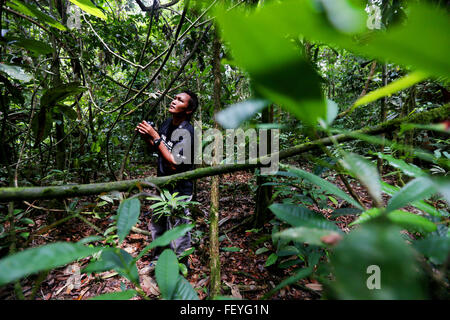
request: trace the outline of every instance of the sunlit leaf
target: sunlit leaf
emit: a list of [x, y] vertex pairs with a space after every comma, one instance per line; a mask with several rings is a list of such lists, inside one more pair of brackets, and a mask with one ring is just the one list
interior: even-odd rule
[[219, 112], [215, 116], [216, 121], [224, 128], [236, 128], [244, 121], [250, 118], [256, 113], [262, 110], [266, 105], [267, 107], [268, 101], [252, 99], [248, 100], [234, 104]]
[[325, 243], [320, 239], [326, 236], [333, 235], [339, 235], [339, 233], [335, 231], [330, 230], [313, 228], [303, 227], [297, 227], [295, 228], [290, 228], [274, 234], [274, 237], [283, 239], [296, 241], [303, 242], [314, 245], [325, 246]]
[[351, 172], [367, 189], [371, 197], [376, 200], [380, 203], [382, 202], [381, 193], [381, 179], [378, 172], [376, 167], [371, 163], [367, 160], [360, 156], [356, 154], [351, 153], [347, 153], [344, 157], [341, 162], [345, 168]]
[[106, 17], [101, 10], [94, 5], [90, 0], [70, 0], [72, 3], [78, 6], [84, 11], [95, 16], [106, 20]]
[[8, 2], [7, 0], [6, 5], [13, 9], [32, 17], [36, 18], [40, 21], [42, 21], [51, 26], [63, 31], [65, 31], [68, 29], [66, 27], [52, 17], [44, 13], [37, 7], [35, 5], [18, 0], [13, 0]]
[[[395, 210], [387, 213], [387, 218], [394, 223], [404, 228], [412, 231], [425, 232], [432, 232], [437, 229], [436, 224], [421, 216], [408, 212], [400, 210]], [[373, 208], [364, 212], [359, 216], [357, 220], [353, 221], [349, 226], [365, 223], [381, 215], [382, 211], [378, 208]]]
[[33, 80], [33, 76], [27, 73], [21, 68], [17, 66], [9, 65], [2, 63], [0, 63], [0, 71], [4, 72], [5, 73], [9, 76], [14, 79], [19, 80], [26, 82], [29, 82], [32, 78]]

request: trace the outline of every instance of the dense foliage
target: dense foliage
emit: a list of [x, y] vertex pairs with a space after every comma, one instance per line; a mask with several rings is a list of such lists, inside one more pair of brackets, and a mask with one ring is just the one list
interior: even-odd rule
[[[46, 1], [14, 0], [0, 2], [1, 49], [0, 68], [0, 192], [12, 187], [19, 195], [23, 187], [60, 186], [127, 180], [141, 176], [144, 168], [156, 158], [148, 154], [133, 128], [144, 119], [160, 123], [169, 115], [166, 107], [177, 92], [188, 87], [199, 94], [200, 106], [193, 119], [205, 130], [220, 124], [221, 128], [280, 128], [280, 150], [313, 142], [314, 150], [282, 159], [277, 173], [259, 177], [251, 191], [257, 198], [264, 189], [268, 198], [256, 202], [267, 211], [262, 223], [255, 223], [256, 232], [269, 233], [271, 245], [258, 247], [257, 254], [268, 254], [265, 268], [289, 269], [290, 276], [263, 295], [266, 300], [286, 286], [308, 277], [325, 286], [324, 299], [401, 299], [448, 298], [450, 237], [449, 225], [450, 181], [448, 174], [450, 164], [448, 88], [449, 64], [449, 39], [444, 30], [450, 30], [450, 21], [445, 1], [370, 0], [366, 1], [291, 0], [253, 1], [142, 1], [147, 10], [143, 12], [139, 1], [50, 0]], [[100, 189], [95, 202], [84, 203], [78, 198], [35, 203], [34, 198], [0, 202], [0, 286], [14, 287], [17, 297], [22, 298], [20, 279], [91, 256], [90, 264], [81, 272], [92, 273], [113, 270], [134, 284], [135, 288], [98, 297], [108, 299], [148, 298], [140, 286], [136, 262], [155, 247], [163, 247], [194, 228], [195, 224], [178, 226], [150, 244], [134, 257], [119, 247], [139, 220], [142, 201], [156, 201], [151, 208], [159, 215], [175, 215], [198, 202], [188, 202], [156, 186], [157, 195], [146, 193], [144, 182], [133, 191], [105, 193]], [[171, 249], [166, 249], [160, 256], [154, 273], [163, 299], [198, 299], [198, 295], [185, 278], [188, 271]], [[33, 230], [33, 214], [43, 210], [48, 212], [48, 229], [76, 218], [84, 220], [97, 234], [78, 243], [60, 242], [30, 246], [42, 230]], [[214, 104], [213, 38], [221, 37], [221, 104], [225, 108], [219, 112]], [[372, 265], [381, 270], [380, 288], [371, 288], [368, 278], [373, 271]], [[87, 211], [92, 219], [112, 218], [107, 230], [101, 230], [85, 217]], [[332, 218], [349, 215], [357, 218], [343, 231]], [[363, 187], [365, 199], [353, 189], [355, 183]], [[101, 208], [120, 204], [114, 213]]]

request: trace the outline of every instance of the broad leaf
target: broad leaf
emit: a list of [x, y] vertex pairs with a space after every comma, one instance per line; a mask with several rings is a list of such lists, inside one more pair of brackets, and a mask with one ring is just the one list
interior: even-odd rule
[[432, 180], [428, 177], [424, 176], [415, 179], [409, 182], [395, 194], [392, 197], [388, 203], [386, 211], [392, 211], [401, 208], [414, 201], [425, 199], [436, 193], [436, 189], [434, 184]]
[[310, 210], [304, 207], [298, 205], [290, 204], [282, 204], [276, 203], [269, 206], [269, 209], [275, 214], [277, 218], [290, 224], [295, 227], [305, 226], [306, 227], [321, 228], [331, 230], [340, 230], [333, 222], [327, 220]]
[[415, 249], [416, 249], [425, 256], [431, 259], [433, 263], [441, 264], [445, 263], [450, 253], [450, 238], [444, 237], [432, 236], [427, 238], [414, 241], [413, 245]]
[[249, 119], [256, 113], [261, 111], [264, 107], [268, 105], [268, 101], [262, 100], [251, 99], [245, 101], [234, 104], [230, 106], [225, 109], [218, 112], [215, 116], [216, 121], [224, 128], [228, 129], [231, 128], [236, 128], [244, 121]]
[[297, 117], [308, 124], [316, 124], [319, 117], [326, 120], [326, 104], [321, 92], [319, 83], [320, 79], [311, 65], [301, 55], [299, 48], [294, 46], [286, 37], [284, 33], [278, 30], [278, 24], [272, 24], [262, 12], [266, 12], [265, 7], [261, 10], [250, 14], [237, 10], [228, 11], [220, 10], [216, 12], [218, 21], [221, 27], [223, 37], [230, 43], [235, 60], [242, 68], [249, 72], [255, 90], [261, 95], [285, 108]]
[[383, 97], [392, 95], [397, 92], [407, 88], [426, 79], [429, 76], [424, 72], [420, 71], [416, 71], [404, 77], [394, 81], [389, 84], [388, 85], [370, 92], [356, 101], [353, 106], [352, 110], [357, 107], [363, 105], [373, 102]]
[[199, 300], [198, 294], [197, 293], [186, 279], [179, 275], [179, 279], [177, 284], [175, 290], [173, 297], [173, 300]]
[[[422, 275], [416, 261], [414, 253], [401, 237], [399, 228], [389, 223], [384, 223], [380, 221], [373, 221], [348, 234], [334, 249], [330, 259], [334, 269], [335, 280], [331, 284], [333, 290], [326, 295], [332, 299], [371, 299], [393, 300], [402, 299], [422, 299], [426, 298], [422, 285]], [[368, 289], [372, 285], [380, 284], [379, 289]], [[378, 275], [372, 268], [379, 269]]]
[[24, 81], [25, 82], [29, 82], [32, 78], [33, 80], [33, 76], [23, 71], [23, 69], [17, 66], [4, 64], [5, 63], [0, 63], [0, 71], [4, 72], [5, 73], [12, 78], [18, 80]]
[[58, 242], [42, 246], [28, 249], [6, 257], [0, 260], [0, 286], [38, 272], [46, 270], [50, 270], [57, 267], [63, 266], [78, 259], [84, 258], [102, 249], [103, 248], [94, 248], [74, 243]]
[[267, 259], [265, 265], [267, 267], [271, 266], [272, 265], [277, 261], [278, 257], [278, 255], [274, 253], [271, 253]]
[[[434, 232], [437, 228], [435, 224], [427, 219], [416, 214], [400, 210], [395, 210], [387, 213], [387, 218], [394, 223], [406, 229], [414, 231], [423, 232]], [[377, 208], [373, 208], [362, 213], [358, 219], [352, 222], [349, 226], [365, 223], [381, 215], [382, 211]]]
[[155, 270], [156, 279], [163, 299], [170, 300], [172, 299], [178, 282], [179, 276], [179, 272], [178, 261], [174, 252], [170, 249], [165, 249], [161, 254], [157, 262]]
[[34, 5], [17, 0], [13, 0], [8, 2], [7, 0], [6, 5], [13, 9], [32, 17], [36, 18], [40, 21], [44, 22], [50, 26], [54, 27], [65, 32], [67, 28], [59, 22], [52, 17], [44, 13]]
[[348, 170], [367, 188], [368, 192], [372, 198], [377, 200], [380, 204], [382, 202], [381, 193], [381, 179], [377, 170], [375, 166], [367, 160], [360, 156], [356, 154], [351, 153], [347, 153], [341, 161], [344, 167]]
[[132, 256], [123, 249], [115, 248], [105, 249], [102, 253], [101, 258], [107, 266], [111, 265], [113, 269], [126, 278], [135, 284], [139, 284], [139, 278], [138, 271], [136, 265]]
[[117, 233], [119, 237], [119, 244], [123, 241], [128, 234], [132, 227], [136, 225], [140, 212], [140, 201], [136, 197], [131, 199], [127, 199], [121, 202], [118, 209], [117, 228]]
[[45, 42], [36, 40], [35, 39], [21, 38], [14, 38], [10, 43], [15, 46], [26, 49], [35, 55], [45, 55], [50, 53], [53, 52], [53, 48]]
[[[322, 189], [348, 202], [358, 208], [363, 209], [359, 203], [336, 186], [333, 184], [313, 174], [298, 168], [293, 167], [289, 166], [280, 165], [281, 168], [287, 169], [291, 173], [298, 177], [305, 179], [314, 184], [318, 186]], [[282, 174], [280, 171], [278, 174]]]
[[381, 159], [387, 160], [392, 167], [400, 169], [402, 172], [409, 176], [413, 177], [417, 177], [426, 175], [426, 174], [423, 170], [416, 166], [412, 164], [409, 164], [404, 161], [400, 159], [397, 159], [391, 156], [392, 155], [388, 155], [381, 153], [377, 153], [376, 155]]
[[49, 89], [45, 91], [40, 100], [40, 104], [41, 108], [46, 107], [53, 107], [57, 103], [62, 101], [68, 97], [74, 95], [84, 92], [87, 88], [82, 86], [77, 82], [73, 82], [71, 83], [65, 84], [55, 87]]
[[100, 18], [106, 20], [106, 17], [101, 10], [94, 5], [90, 0], [69, 0], [73, 3], [78, 6], [84, 11], [95, 16]]
[[304, 242], [312, 245], [327, 246], [321, 239], [326, 236], [335, 235], [339, 235], [339, 233], [335, 231], [330, 230], [313, 228], [303, 227], [297, 227], [295, 228], [290, 228], [274, 234], [274, 238], [279, 238], [287, 240], [291, 240], [300, 242]]
[[[410, 205], [431, 215], [440, 217], [441, 213], [435, 208], [429, 204], [422, 200], [417, 200], [419, 201], [414, 201], [410, 203]], [[390, 185], [384, 182], [382, 182], [382, 191], [391, 196], [392, 196], [397, 192], [401, 189], [400, 188], [395, 186]]]

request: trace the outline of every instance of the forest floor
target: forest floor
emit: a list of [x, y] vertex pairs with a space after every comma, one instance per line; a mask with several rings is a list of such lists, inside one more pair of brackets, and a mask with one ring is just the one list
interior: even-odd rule
[[[223, 295], [244, 299], [257, 300], [287, 277], [292, 269], [280, 269], [276, 267], [264, 267], [271, 250], [257, 255], [255, 251], [263, 246], [272, 249], [272, 243], [270, 237], [270, 223], [262, 230], [256, 230], [250, 225], [241, 223], [248, 217], [254, 214], [255, 206], [252, 189], [256, 181], [250, 171], [221, 175], [220, 200], [220, 252], [221, 276], [223, 285]], [[49, 300], [82, 300], [106, 293], [120, 291], [121, 287], [133, 288], [131, 282], [111, 271], [89, 275], [79, 272], [90, 263], [88, 258], [83, 259], [64, 268], [55, 269], [49, 272], [36, 294], [36, 299]], [[200, 204], [194, 213], [195, 227], [191, 232], [194, 251], [189, 257], [191, 266], [187, 278], [202, 300], [206, 298], [209, 281], [209, 254], [207, 217], [210, 203], [210, 177], [197, 180], [197, 200]], [[35, 246], [55, 241], [67, 241], [76, 242], [83, 238], [96, 234], [95, 230], [80, 219], [72, 219], [34, 238], [28, 246]], [[270, 298], [279, 300], [312, 300], [321, 298], [322, 286], [314, 280], [306, 278], [294, 285], [285, 287]], [[149, 269], [150, 256], [145, 256], [137, 262], [142, 288], [151, 299], [158, 299], [159, 292], [156, 284], [154, 272]], [[132, 232], [119, 247], [136, 257], [142, 249], [151, 242], [151, 237], [144, 234]], [[106, 230], [111, 222], [109, 218], [117, 210], [117, 203], [102, 207], [108, 214], [99, 218], [92, 215], [86, 216], [89, 221], [102, 230]], [[139, 228], [147, 231], [151, 216], [142, 214], [148, 211], [151, 202], [146, 201], [142, 203]], [[333, 219], [342, 231], [349, 232], [348, 224], [355, 219], [355, 215], [345, 215]], [[47, 212], [36, 210], [33, 218], [35, 222], [34, 231], [47, 223]], [[32, 286], [38, 276], [31, 276], [21, 281], [25, 297], [30, 297], [32, 293]], [[369, 196], [360, 185], [352, 180], [352, 185], [366, 206], [371, 207]], [[0, 300], [16, 299], [12, 284], [0, 289]], [[140, 170], [138, 175], [129, 178], [138, 178], [154, 174], [154, 170]], [[331, 209], [323, 210], [312, 208], [324, 215], [327, 219], [331, 219]], [[99, 199], [95, 197], [83, 197], [80, 201], [95, 203]], [[235, 252], [222, 251], [227, 247], [240, 248]], [[332, 181], [345, 190], [341, 180]], [[138, 296], [133, 299], [143, 299]]]

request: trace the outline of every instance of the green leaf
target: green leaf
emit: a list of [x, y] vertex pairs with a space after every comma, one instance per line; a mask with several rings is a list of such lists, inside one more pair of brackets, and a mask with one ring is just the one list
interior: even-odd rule
[[413, 177], [417, 177], [426, 175], [426, 174], [423, 170], [416, 166], [412, 164], [409, 164], [404, 161], [400, 159], [395, 158], [390, 155], [387, 155], [379, 152], [375, 154], [381, 159], [387, 160], [392, 167], [400, 169], [404, 173], [409, 176]]
[[[263, 21], [267, 27], [261, 32], [267, 35], [266, 42], [271, 42], [272, 33], [283, 34], [302, 34], [306, 39], [338, 46], [368, 57], [391, 61], [406, 66], [413, 66], [420, 70], [439, 76], [449, 77], [450, 73], [449, 48], [446, 33], [438, 30], [450, 30], [450, 23], [447, 12], [436, 7], [422, 2], [408, 3], [409, 18], [405, 23], [392, 26], [387, 32], [381, 31], [372, 31], [356, 35], [341, 32], [332, 27], [331, 18], [322, 10], [317, 10], [317, 4], [313, 4], [312, 1], [285, 0], [281, 3], [274, 1], [258, 9], [258, 25], [250, 18], [248, 26], [242, 25], [237, 26], [235, 30], [226, 27], [226, 17], [219, 18], [220, 25], [225, 28], [225, 34], [232, 32], [248, 33], [254, 26], [259, 27], [259, 22]], [[258, 52], [264, 52], [271, 44], [261, 43]], [[351, 15], [344, 14], [340, 18], [351, 22]], [[271, 28], [277, 31], [266, 32]], [[364, 14], [364, 8], [361, 8], [361, 13]], [[228, 23], [235, 23], [233, 19]]]
[[17, 0], [7, 1], [6, 5], [15, 10], [25, 14], [26, 15], [36, 18], [40, 21], [42, 21], [51, 26], [63, 31], [65, 31], [68, 29], [66, 27], [52, 17], [42, 12], [34, 5]]
[[9, 76], [14, 79], [19, 80], [26, 82], [32, 81], [30, 80], [34, 77], [29, 74], [24, 72], [23, 69], [17, 66], [4, 64], [5, 63], [0, 63], [0, 71], [1, 71], [5, 73]]
[[78, 6], [84, 11], [95, 16], [100, 18], [106, 20], [106, 17], [101, 10], [94, 5], [90, 0], [69, 0], [73, 3]]
[[420, 71], [416, 71], [404, 77], [394, 81], [389, 84], [388, 85], [370, 92], [356, 101], [352, 107], [352, 110], [359, 106], [367, 104], [375, 101], [383, 97], [392, 95], [397, 92], [405, 89], [428, 78], [428, 74], [424, 72]]
[[[110, 266], [121, 275], [137, 285], [139, 282], [139, 277], [137, 268], [134, 260], [132, 256], [123, 249], [115, 248], [104, 249], [101, 256], [101, 260], [103, 261], [104, 265], [100, 264], [94, 266], [101, 267], [105, 267]], [[87, 270], [92, 270], [93, 268]], [[100, 271], [105, 271], [104, 269]]]
[[130, 290], [116, 292], [108, 293], [93, 297], [88, 299], [89, 300], [128, 300], [132, 298], [137, 295], [137, 291], [135, 290], [130, 289]]
[[237, 252], [241, 251], [241, 248], [233, 247], [222, 247], [221, 250], [227, 252]]
[[78, 259], [84, 258], [102, 249], [103, 248], [93, 248], [74, 243], [58, 242], [25, 250], [6, 257], [0, 260], [0, 286], [41, 271], [53, 269], [67, 264]]
[[[322, 189], [344, 200], [358, 208], [363, 209], [361, 205], [343, 191], [333, 184], [313, 174], [303, 170], [291, 166], [287, 166], [280, 164], [280, 167], [288, 170], [296, 176], [305, 179], [318, 186]], [[282, 174], [280, 171], [278, 174]]]
[[265, 247], [263, 247], [258, 249], [255, 251], [256, 256], [257, 255], [258, 255], [266, 252], [270, 250], [269, 249]]
[[199, 298], [196, 292], [191, 285], [186, 279], [179, 275], [179, 279], [177, 283], [173, 297], [173, 300], [199, 300]]
[[215, 114], [215, 119], [222, 127], [227, 129], [232, 128], [237, 128], [242, 122], [251, 118], [255, 114], [263, 109], [268, 105], [268, 101], [259, 99], [252, 99], [234, 104], [222, 110]]
[[58, 104], [55, 109], [56, 112], [61, 112], [68, 118], [72, 120], [76, 120], [78, 116], [75, 110], [68, 106], [63, 104]]
[[398, 192], [394, 194], [390, 200], [386, 209], [389, 212], [401, 208], [414, 201], [425, 199], [429, 197], [436, 192], [435, 186], [433, 182], [429, 177], [423, 176], [424, 177], [419, 177], [409, 182], [402, 188]]
[[23, 48], [29, 51], [35, 55], [45, 55], [50, 53], [53, 52], [53, 48], [45, 42], [36, 40], [34, 39], [20, 38], [16, 38], [14, 39], [10, 39], [13, 40], [9, 43], [11, 44], [18, 47]]
[[307, 124], [316, 124], [319, 117], [326, 120], [326, 105], [319, 85], [320, 79], [311, 65], [302, 57], [299, 49], [287, 38], [285, 33], [278, 30], [278, 22], [274, 24], [270, 22], [266, 14], [267, 12], [264, 7], [262, 10], [248, 14], [238, 9], [230, 11], [220, 10], [216, 11], [216, 16], [221, 27], [223, 38], [230, 43], [234, 57], [238, 65], [249, 72], [255, 90], [264, 97], [278, 104], [292, 113]]
[[290, 224], [295, 227], [305, 226], [306, 227], [321, 228], [329, 230], [340, 230], [333, 222], [329, 221], [308, 209], [304, 207], [298, 205], [292, 204], [284, 204], [276, 203], [269, 206], [269, 209], [275, 214], [277, 218]]
[[181, 237], [186, 233], [190, 231], [194, 226], [194, 224], [183, 224], [165, 232], [164, 234], [156, 239], [143, 249], [139, 255], [135, 258], [135, 260], [139, 260], [144, 254], [150, 250], [159, 246], [163, 247], [167, 245], [172, 241], [177, 239]]
[[417, 240], [413, 242], [413, 247], [425, 256], [431, 259], [433, 263], [441, 264], [445, 263], [447, 259], [450, 252], [450, 238], [446, 237], [431, 236], [424, 239]]
[[304, 242], [309, 244], [323, 246], [327, 245], [321, 241], [322, 237], [330, 235], [339, 235], [339, 233], [335, 231], [330, 230], [313, 228], [305, 227], [297, 227], [295, 228], [290, 228], [274, 234], [274, 237], [283, 239], [296, 241], [300, 242]]
[[[335, 280], [331, 284], [332, 291], [327, 294], [328, 298], [352, 300], [359, 299], [371, 300], [376, 299], [391, 300], [426, 299], [423, 289], [423, 276], [416, 262], [416, 258], [412, 248], [401, 238], [400, 229], [389, 222], [375, 221], [375, 220], [349, 233], [334, 249], [330, 257], [331, 263], [334, 269]], [[372, 266], [379, 267], [379, 280], [380, 288], [371, 290], [368, 285], [376, 283], [376, 275], [369, 267]]]
[[299, 250], [296, 247], [292, 246], [287, 246], [283, 247], [275, 253], [280, 257], [288, 256], [292, 255], [296, 255], [299, 254]]
[[[434, 232], [437, 228], [435, 224], [427, 219], [416, 214], [400, 210], [395, 210], [388, 213], [387, 214], [388, 219], [394, 223], [400, 226], [409, 230], [421, 232]], [[352, 222], [349, 226], [350, 226], [367, 222], [381, 215], [382, 211], [378, 208], [372, 208], [362, 213], [358, 219]]]
[[373, 164], [362, 157], [356, 154], [350, 153], [346, 153], [344, 157], [341, 161], [344, 167], [357, 177], [357, 178], [367, 189], [372, 199], [376, 199], [380, 203], [382, 203], [381, 192], [381, 179], [378, 172], [376, 168]]
[[266, 262], [265, 266], [268, 267], [272, 265], [277, 261], [278, 257], [278, 255], [274, 253], [273, 253], [271, 254], [270, 254], [266, 261]]
[[[410, 205], [431, 215], [440, 217], [441, 213], [435, 208], [424, 201], [422, 200], [417, 200], [419, 201], [414, 201], [410, 203]], [[391, 196], [392, 196], [401, 189], [400, 188], [395, 186], [390, 185], [384, 182], [382, 182], [382, 191]]]
[[119, 237], [119, 244], [123, 241], [128, 234], [132, 227], [136, 225], [138, 218], [140, 214], [140, 202], [138, 198], [133, 198], [131, 199], [127, 199], [122, 201], [119, 206], [118, 210], [117, 227], [117, 234]]
[[273, 289], [270, 291], [265, 295], [264, 294], [263, 300], [266, 299], [270, 298], [274, 293], [288, 285], [295, 283], [300, 280], [309, 276], [312, 272], [312, 268], [308, 267], [308, 268], [299, 269], [293, 276], [291, 276], [284, 280], [278, 285]]
[[170, 249], [165, 249], [161, 254], [157, 262], [155, 270], [156, 279], [163, 299], [169, 300], [172, 299], [174, 293], [176, 288], [179, 277], [179, 272], [178, 261], [174, 252]]
[[77, 82], [73, 82], [71, 83], [65, 84], [51, 88], [45, 91], [40, 100], [40, 108], [47, 107], [52, 107], [56, 105], [56, 103], [60, 102], [70, 96], [78, 94], [83, 92], [88, 89], [82, 86]]

